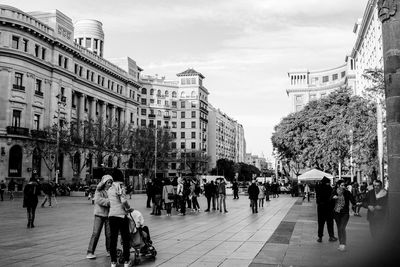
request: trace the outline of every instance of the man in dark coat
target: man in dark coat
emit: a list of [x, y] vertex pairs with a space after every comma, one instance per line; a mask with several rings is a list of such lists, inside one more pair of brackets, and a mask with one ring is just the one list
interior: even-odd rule
[[326, 222], [329, 236], [329, 241], [333, 242], [338, 240], [334, 235], [333, 218], [333, 212], [334, 204], [330, 198], [332, 193], [332, 188], [330, 184], [330, 180], [324, 176], [321, 180], [319, 185], [316, 188], [316, 201], [317, 205], [318, 225], [318, 237], [317, 241], [322, 243], [322, 239], [325, 222]]
[[257, 206], [258, 206], [257, 203], [259, 193], [259, 189], [257, 185], [256, 184], [255, 180], [253, 180], [251, 185], [249, 186], [248, 191], [249, 198], [251, 202], [252, 212], [254, 213], [258, 213]]
[[206, 182], [204, 185], [204, 194], [207, 200], [207, 210], [206, 208], [205, 212], [209, 212], [210, 210], [211, 199], [214, 194], [214, 185], [210, 182]]
[[232, 184], [233, 196], [235, 197], [232, 199], [239, 199], [239, 197], [238, 193], [239, 189], [238, 183], [235, 179], [234, 182]]
[[147, 208], [151, 208], [151, 204], [153, 201], [154, 193], [153, 184], [152, 180], [148, 180], [146, 184], [146, 189], [147, 199], [146, 206]]

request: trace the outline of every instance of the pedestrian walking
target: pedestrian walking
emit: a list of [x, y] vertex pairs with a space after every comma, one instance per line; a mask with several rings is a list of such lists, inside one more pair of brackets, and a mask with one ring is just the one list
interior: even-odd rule
[[271, 187], [269, 182], [265, 182], [267, 183], [264, 183], [265, 191], [266, 201], [270, 201]]
[[237, 180], [233, 180], [235, 181], [232, 183], [233, 196], [235, 197], [232, 199], [239, 199], [239, 193], [238, 195], [239, 188]]
[[222, 211], [222, 205], [224, 209], [224, 213], [226, 213], [228, 212], [226, 208], [226, 182], [225, 178], [221, 178], [220, 181], [220, 183], [218, 185], [219, 203], [220, 214]]
[[152, 180], [148, 180], [146, 184], [146, 191], [147, 199], [146, 206], [147, 208], [151, 208], [151, 203], [153, 202], [154, 194], [153, 189], [153, 185]]
[[219, 210], [219, 206], [218, 208], [219, 202], [218, 185], [218, 183], [216, 179], [215, 181], [211, 181], [211, 183], [213, 186], [213, 191], [212, 202], [213, 210]]
[[192, 202], [193, 210], [200, 212], [200, 206], [198, 200], [199, 195], [200, 197], [201, 190], [199, 182], [196, 180], [197, 181], [192, 181], [194, 189], [193, 188], [192, 195]]
[[162, 199], [164, 203], [166, 211], [167, 216], [171, 216], [172, 203], [173, 203], [175, 198], [174, 189], [169, 180], [166, 180], [164, 186], [163, 185]]
[[304, 190], [303, 201], [304, 201], [306, 197], [309, 203], [310, 201], [310, 195], [311, 191], [309, 185], [306, 183], [304, 186]]
[[251, 203], [252, 213], [258, 213], [257, 202], [259, 194], [259, 189], [257, 185], [255, 180], [253, 180], [251, 185], [249, 186], [248, 191], [249, 198]]
[[8, 187], [9, 199], [12, 200], [14, 199], [14, 193], [16, 188], [16, 184], [12, 178], [8, 184]]
[[47, 182], [49, 183], [44, 183], [40, 186], [42, 186], [42, 191], [45, 195], [44, 201], [42, 202], [41, 207], [44, 208], [46, 202], [48, 201], [49, 203], [49, 207], [53, 206], [52, 205], [52, 202], [51, 197], [52, 199], [53, 188], [51, 182]]
[[[350, 191], [353, 197], [356, 201], [357, 202], [359, 194], [360, 194], [360, 191], [359, 186], [357, 182], [354, 182], [352, 186], [352, 187], [351, 191]], [[354, 214], [354, 216], [359, 216], [359, 214], [357, 210], [357, 206], [358, 207], [360, 206], [358, 205], [357, 204], [352, 206], [352, 210]]]
[[258, 198], [258, 203], [259, 207], [263, 207], [264, 203], [265, 193], [266, 189], [265, 188], [260, 181], [258, 184], [259, 191]]
[[177, 195], [179, 199], [179, 205], [180, 209], [179, 210], [179, 214], [177, 215], [185, 216], [186, 210], [186, 194], [184, 188], [184, 181], [182, 177], [179, 177], [177, 183], [178, 181], [177, 191]]
[[335, 189], [333, 190], [331, 198], [334, 200], [334, 217], [337, 227], [338, 234], [339, 240], [339, 244], [338, 251], [346, 251], [346, 227], [349, 220], [349, 205], [350, 201], [354, 206], [356, 204], [355, 200], [350, 192], [347, 190], [343, 180], [338, 180]]
[[103, 226], [104, 226], [105, 240], [106, 249], [109, 256], [110, 254], [110, 227], [108, 217], [109, 216], [110, 202], [108, 198], [107, 190], [110, 188], [113, 183], [113, 179], [111, 175], [104, 175], [99, 183], [96, 188], [94, 195], [94, 217], [93, 230], [91, 238], [89, 244], [86, 259], [94, 259], [97, 257], [94, 253], [96, 249], [98, 241], [100, 237]]
[[383, 188], [381, 180], [375, 180], [373, 183], [374, 189], [369, 191], [367, 194], [367, 204], [368, 210], [367, 215], [367, 219], [369, 222], [371, 236], [375, 239], [382, 237], [383, 231], [385, 229], [385, 225], [387, 213], [387, 207], [388, 195], [387, 191]]
[[124, 180], [122, 172], [115, 168], [112, 174], [113, 182], [107, 193], [110, 203], [109, 217], [110, 231], [110, 245], [111, 267], [117, 267], [117, 249], [118, 235], [120, 232], [122, 240], [123, 248], [124, 267], [130, 267], [130, 243], [129, 220], [127, 214], [133, 211], [130, 206], [126, 198], [126, 194], [123, 185]]
[[318, 218], [318, 237], [317, 241], [322, 242], [323, 233], [324, 231], [324, 226], [326, 222], [329, 237], [329, 241], [334, 242], [338, 239], [334, 236], [333, 217], [333, 210], [334, 204], [330, 197], [332, 193], [332, 188], [330, 184], [330, 180], [326, 177], [323, 177], [318, 185], [317, 184], [316, 191], [317, 214]]
[[40, 187], [36, 179], [37, 178], [31, 177], [28, 183], [28, 184], [25, 185], [23, 193], [24, 193], [23, 203], [23, 207], [26, 208], [27, 212], [27, 220], [28, 218], [27, 228], [33, 228], [35, 227], [34, 223], [36, 210], [38, 203], [38, 197], [40, 194]]
[[4, 180], [3, 179], [0, 183], [0, 193], [1, 201], [4, 201], [4, 194], [6, 187], [7, 189], [5, 182], [4, 184]]
[[153, 209], [152, 213], [149, 214], [151, 215], [161, 216], [162, 198], [163, 186], [163, 181], [160, 179], [155, 179], [153, 182]]

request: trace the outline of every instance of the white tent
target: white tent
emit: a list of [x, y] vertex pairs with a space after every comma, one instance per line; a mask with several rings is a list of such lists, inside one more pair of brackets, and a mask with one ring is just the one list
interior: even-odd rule
[[317, 169], [312, 169], [298, 176], [298, 181], [305, 181], [303, 182], [310, 181], [320, 181], [324, 176], [330, 179], [332, 183], [333, 177], [333, 175], [324, 172]]

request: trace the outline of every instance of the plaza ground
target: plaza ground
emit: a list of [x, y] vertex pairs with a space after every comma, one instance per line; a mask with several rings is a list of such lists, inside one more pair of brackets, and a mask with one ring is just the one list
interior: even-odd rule
[[[361, 217], [351, 216], [347, 229], [348, 251], [343, 253], [337, 250], [338, 242], [328, 242], [326, 235], [321, 243], [316, 242], [317, 229], [315, 200], [303, 202], [301, 198], [293, 198], [288, 195], [282, 195], [278, 198], [271, 198], [257, 214], [252, 214], [247, 196], [241, 195], [239, 200], [233, 200], [231, 195], [227, 197], [227, 205], [228, 213], [212, 212], [188, 212], [186, 216], [177, 216], [175, 210], [172, 217], [148, 215], [152, 211], [146, 208], [146, 195], [132, 195], [130, 203], [136, 209], [142, 212], [145, 218], [145, 224], [149, 226], [154, 246], [158, 253], [155, 261], [144, 259], [140, 265], [145, 266], [338, 266], [351, 265], [355, 262], [361, 263], [368, 253], [366, 249], [370, 247], [371, 241], [364, 209]], [[0, 266], [110, 266], [110, 258], [105, 255], [104, 235], [102, 235], [95, 253], [98, 257], [94, 260], [85, 259], [86, 252], [92, 229], [93, 217], [93, 207], [86, 197], [59, 197], [54, 207], [38, 208], [34, 229], [26, 229], [26, 213], [22, 206], [22, 198], [17, 198], [12, 201], [6, 200], [0, 203]], [[205, 197], [200, 197], [200, 205], [203, 211], [206, 205]]]

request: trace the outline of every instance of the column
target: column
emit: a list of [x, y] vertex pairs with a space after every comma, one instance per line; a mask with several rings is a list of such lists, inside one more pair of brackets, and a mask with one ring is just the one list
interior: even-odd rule
[[101, 121], [102, 123], [106, 123], [107, 119], [106, 121], [107, 105], [107, 103], [103, 101], [101, 104]]
[[96, 121], [97, 120], [96, 109], [97, 104], [98, 100], [96, 98], [92, 98], [91, 100], [90, 107], [89, 117], [92, 121]]
[[116, 108], [113, 104], [113, 106], [111, 106], [111, 114], [110, 123], [111, 125], [115, 124], [116, 120], [116, 116], [115, 118], [116, 112]]

